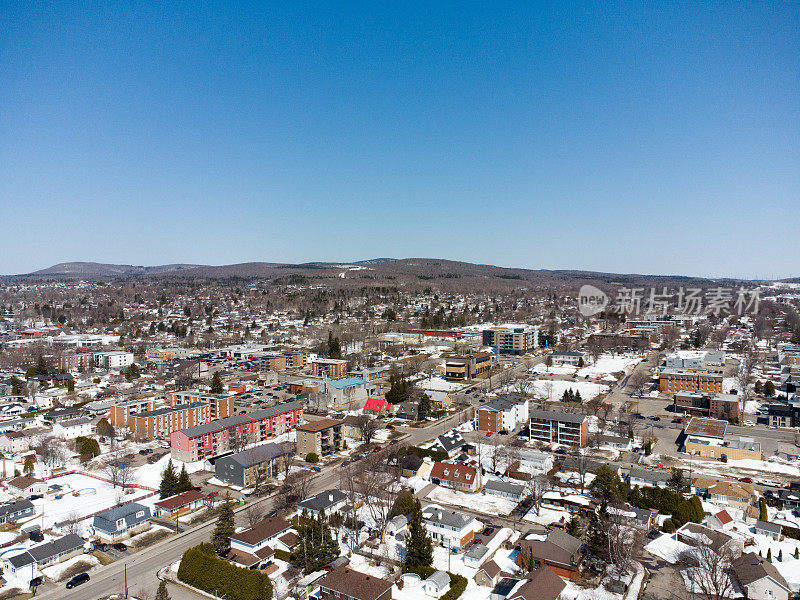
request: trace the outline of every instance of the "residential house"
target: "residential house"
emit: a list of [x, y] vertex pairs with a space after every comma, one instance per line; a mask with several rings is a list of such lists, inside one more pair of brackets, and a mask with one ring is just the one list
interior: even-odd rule
[[404, 531], [408, 528], [408, 518], [404, 515], [397, 515], [390, 520], [386, 527], [386, 533], [389, 535], [395, 536]]
[[581, 366], [581, 361], [584, 365], [588, 363], [588, 357], [585, 353], [574, 351], [569, 351], [559, 352], [553, 351], [549, 356], [554, 366], [570, 366], [577, 367]]
[[257, 522], [252, 526], [230, 536], [230, 551], [227, 557], [231, 561], [248, 568], [256, 567], [270, 560], [281, 537], [290, 532], [291, 524], [286, 520], [275, 517], [270, 517]]
[[151, 515], [150, 508], [134, 502], [130, 502], [96, 514], [93, 519], [93, 528], [99, 537], [107, 541], [115, 541], [128, 535], [133, 535], [147, 528]]
[[340, 420], [326, 418], [299, 424], [296, 429], [296, 450], [298, 455], [304, 457], [311, 453], [315, 453], [320, 457], [335, 453], [342, 449], [344, 440], [343, 431], [344, 423]]
[[525, 494], [525, 486], [521, 484], [502, 481], [496, 479], [492, 479], [485, 482], [483, 490], [485, 494], [498, 496], [518, 502], [520, 501]]
[[483, 543], [474, 543], [465, 551], [463, 558], [465, 565], [473, 568], [477, 568], [489, 558], [490, 554], [489, 548]]
[[406, 420], [417, 421], [419, 420], [419, 401], [407, 401], [399, 404], [395, 405], [395, 416]]
[[434, 390], [426, 390], [425, 393], [430, 399], [433, 406], [438, 410], [449, 408], [452, 404], [452, 400], [450, 396], [446, 391]]
[[444, 451], [451, 458], [460, 452], [465, 443], [464, 439], [458, 431], [454, 429], [439, 436], [428, 448], [432, 450]]
[[706, 521], [706, 524], [713, 529], [724, 530], [728, 530], [732, 529], [735, 523], [733, 519], [727, 510], [723, 509], [714, 514], [709, 516]]
[[311, 516], [319, 516], [320, 512], [324, 511], [327, 516], [340, 511], [346, 505], [347, 495], [342, 491], [335, 489], [328, 489], [319, 493], [298, 503], [298, 513], [301, 514], [305, 511]]
[[573, 579], [580, 577], [580, 567], [583, 557], [581, 551], [582, 541], [562, 531], [554, 531], [549, 533], [544, 541], [538, 540], [521, 540], [521, 550], [517, 557], [517, 563], [524, 568], [532, 568], [537, 569], [543, 566], [547, 566], [555, 572], [558, 576]]
[[176, 519], [182, 515], [190, 513], [200, 508], [204, 505], [204, 495], [199, 491], [193, 489], [182, 493], [166, 498], [155, 503], [154, 506], [155, 515], [159, 517], [164, 517], [170, 519]]
[[669, 480], [671, 476], [671, 472], [666, 470], [660, 470], [648, 469], [640, 467], [631, 467], [628, 477], [628, 482], [631, 487], [639, 486], [640, 487], [655, 487], [666, 488]]
[[432, 464], [424, 460], [416, 454], [410, 453], [401, 458], [401, 475], [404, 477], [413, 477], [427, 475], [430, 471]]
[[43, 494], [47, 491], [47, 486], [46, 482], [31, 476], [25, 475], [13, 479], [7, 482], [8, 491], [19, 497], [28, 497], [35, 494], [38, 495]]
[[54, 437], [61, 439], [74, 439], [82, 436], [87, 437], [92, 435], [94, 428], [91, 417], [87, 416], [73, 419], [63, 420], [55, 423], [52, 430]]
[[229, 455], [218, 458], [214, 463], [215, 477], [225, 484], [242, 488], [251, 488], [270, 479], [277, 477], [284, 470], [290, 455], [287, 449], [277, 443], [269, 443], [260, 445]]
[[588, 517], [595, 512], [598, 506], [597, 502], [587, 496], [576, 493], [569, 493], [552, 490], [543, 492], [541, 502], [542, 506], [550, 508], [555, 508], [565, 510], [573, 514], [579, 514]]
[[375, 397], [368, 398], [363, 407], [363, 413], [378, 416], [391, 413], [393, 409], [392, 405], [383, 398]]
[[0, 434], [9, 431], [17, 431], [33, 425], [35, 421], [33, 417], [24, 417], [22, 418], [12, 419], [5, 421], [0, 421]]
[[426, 596], [429, 596], [435, 598], [439, 598], [445, 594], [450, 588], [450, 578], [449, 574], [438, 569], [422, 582], [422, 586]]
[[16, 454], [20, 452], [23, 452], [29, 449], [29, 437], [20, 431], [10, 430], [0, 434], [0, 451], [6, 454]]
[[35, 515], [35, 508], [29, 499], [22, 499], [0, 504], [0, 523], [14, 522], [23, 518], [29, 517]]
[[706, 478], [696, 478], [693, 483], [693, 488], [696, 494], [703, 497], [707, 497], [713, 502], [723, 506], [727, 506], [741, 510], [746, 510], [749, 505], [756, 499], [755, 491], [752, 485], [742, 482], [722, 481]]
[[40, 575], [40, 570], [83, 553], [84, 540], [76, 534], [68, 534], [62, 537], [30, 548], [23, 552], [10, 556], [6, 554], [0, 559], [4, 573], [9, 573], [23, 581]]
[[745, 553], [733, 561], [731, 565], [735, 580], [743, 591], [747, 600], [787, 600], [791, 597], [792, 592], [787, 582], [772, 563], [752, 553]]
[[430, 475], [431, 481], [435, 484], [462, 491], [473, 492], [477, 491], [479, 487], [479, 474], [476, 468], [461, 463], [441, 462], [435, 462], [431, 470]]
[[333, 570], [319, 580], [320, 600], [391, 600], [393, 583], [374, 576], [365, 574], [348, 567], [342, 567]]
[[557, 572], [551, 565], [550, 568], [538, 568], [527, 575], [523, 581], [508, 594], [507, 600], [557, 600], [566, 587], [566, 583], [558, 576]]
[[475, 530], [480, 529], [481, 525], [474, 517], [454, 511], [444, 509], [435, 505], [428, 505], [423, 510], [423, 521], [432, 540], [447, 548], [462, 550], [473, 540]]

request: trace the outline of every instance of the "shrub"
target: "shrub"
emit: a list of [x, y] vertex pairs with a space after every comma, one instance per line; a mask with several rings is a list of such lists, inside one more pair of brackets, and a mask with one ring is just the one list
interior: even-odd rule
[[291, 555], [289, 551], [281, 549], [275, 549], [274, 554], [275, 558], [288, 562], [290, 561], [290, 557]]
[[442, 596], [441, 600], [457, 600], [462, 595], [466, 588], [468, 583], [466, 577], [448, 572], [450, 579], [450, 590]]
[[259, 571], [237, 567], [217, 557], [211, 544], [203, 544], [190, 548], [183, 554], [178, 572], [178, 579], [191, 586], [230, 600], [259, 600], [272, 597], [273, 591], [271, 582], [268, 576]]
[[668, 519], [664, 521], [663, 526], [663, 531], [666, 533], [670, 534], [675, 532], [676, 528], [672, 520]]
[[318, 463], [319, 461], [319, 457], [316, 453], [312, 452], [308, 454], [307, 455], [305, 459], [307, 463]]

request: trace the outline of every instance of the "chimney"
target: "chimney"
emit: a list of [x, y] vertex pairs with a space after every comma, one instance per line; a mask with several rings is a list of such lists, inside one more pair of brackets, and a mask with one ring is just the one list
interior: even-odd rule
[[332, 492], [328, 494], [328, 498], [329, 502], [333, 502], [334, 498], [334, 496]]

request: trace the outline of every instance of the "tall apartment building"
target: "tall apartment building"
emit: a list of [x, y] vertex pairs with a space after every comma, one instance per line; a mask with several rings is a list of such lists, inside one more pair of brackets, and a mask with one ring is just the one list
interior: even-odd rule
[[64, 371], [70, 371], [82, 368], [86, 369], [92, 364], [93, 360], [92, 354], [84, 352], [79, 352], [79, 353], [63, 355], [59, 357], [59, 368]]
[[130, 415], [128, 419], [128, 428], [136, 438], [143, 439], [163, 438], [169, 436], [175, 431], [185, 428], [207, 423], [211, 420], [211, 405], [203, 402], [192, 403], [169, 406]]
[[289, 402], [275, 406], [235, 415], [196, 426], [175, 431], [170, 435], [171, 453], [173, 458], [186, 462], [191, 462], [213, 458], [243, 445], [256, 444], [295, 429], [303, 418], [304, 410], [302, 402]]
[[532, 351], [538, 347], [538, 327], [527, 326], [500, 327], [489, 329], [483, 331], [483, 345], [495, 348], [499, 354], [504, 354], [521, 355]]
[[488, 352], [478, 352], [467, 355], [459, 356], [447, 356], [445, 359], [445, 379], [452, 381], [463, 381], [473, 379], [478, 376], [487, 373], [491, 370], [493, 363], [493, 355]]
[[589, 431], [588, 426], [588, 419], [587, 415], [539, 410], [531, 410], [530, 414], [529, 427], [529, 439], [549, 443], [555, 443], [566, 445], [584, 447], [588, 442]]
[[134, 355], [132, 352], [116, 351], [110, 351], [108, 352], [95, 352], [93, 355], [94, 364], [100, 368], [109, 369], [122, 369], [134, 363]]
[[679, 369], [664, 368], [659, 375], [659, 385], [661, 393], [676, 393], [682, 391], [693, 391], [722, 393], [722, 373], [717, 372], [713, 373], [707, 372], [702, 372]]
[[234, 400], [234, 396], [230, 395], [205, 393], [197, 390], [186, 390], [180, 391], [172, 392], [167, 395], [169, 403], [173, 406], [181, 404], [201, 402], [209, 404], [211, 408], [211, 419], [218, 419], [230, 416], [235, 413]]
[[325, 358], [317, 357], [311, 364], [311, 371], [314, 376], [325, 377], [332, 379], [339, 379], [347, 377], [347, 360]]
[[131, 416], [143, 412], [155, 410], [155, 399], [152, 397], [133, 399], [116, 402], [109, 409], [109, 420], [110, 424], [116, 427], [127, 427]]
[[343, 431], [344, 421], [326, 418], [297, 425], [296, 440], [297, 454], [304, 457], [310, 453], [315, 453], [319, 456], [326, 456], [342, 449], [344, 438]]

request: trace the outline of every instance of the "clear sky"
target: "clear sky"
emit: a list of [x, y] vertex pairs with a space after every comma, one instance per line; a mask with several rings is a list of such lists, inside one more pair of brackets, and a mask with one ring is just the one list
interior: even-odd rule
[[348, 3], [148, 3], [75, 6], [82, 3], [5, 3], [0, 17], [0, 274], [20, 273], [71, 260], [141, 264], [327, 260], [346, 261], [378, 257], [435, 257], [519, 267], [750, 277], [800, 276], [800, 3], [796, 2], [637, 2], [618, 4], [558, 2]]

